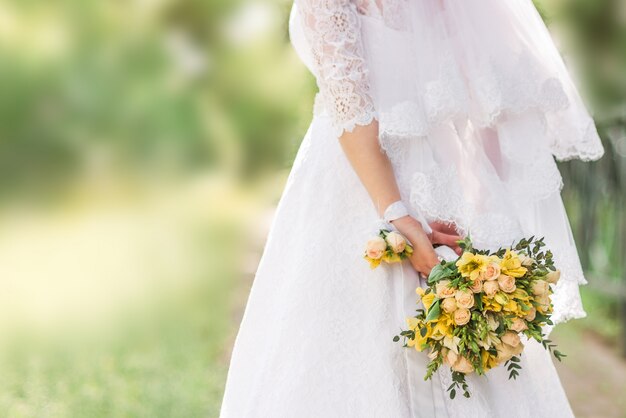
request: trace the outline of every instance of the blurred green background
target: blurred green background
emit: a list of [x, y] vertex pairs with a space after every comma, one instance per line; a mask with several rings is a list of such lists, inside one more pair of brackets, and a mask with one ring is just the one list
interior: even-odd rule
[[[291, 2], [286, 0], [136, 0], [99, 2], [83, 0], [10, 0], [0, 2], [0, 417], [217, 417], [230, 351], [275, 203], [311, 116], [315, 84], [288, 44], [287, 23]], [[607, 153], [601, 161], [587, 164], [574, 161], [560, 164], [566, 183], [563, 194], [590, 282], [583, 294], [589, 317], [557, 328], [555, 336], [569, 356], [558, 369], [579, 417], [625, 417], [626, 364], [624, 360], [626, 317], [626, 212], [626, 3], [622, 0], [544, 0], [537, 3], [573, 68], [585, 97], [596, 115]]]

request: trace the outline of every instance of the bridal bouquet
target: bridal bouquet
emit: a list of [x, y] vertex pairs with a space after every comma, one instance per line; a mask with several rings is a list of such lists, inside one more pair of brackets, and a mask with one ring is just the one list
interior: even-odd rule
[[519, 357], [525, 348], [519, 335], [525, 335], [538, 341], [560, 361], [565, 355], [554, 349], [555, 345], [542, 335], [542, 326], [552, 323], [551, 285], [559, 281], [560, 273], [554, 266], [552, 253], [544, 248], [544, 239], [523, 239], [512, 248], [503, 248], [493, 252], [475, 249], [469, 239], [460, 242], [463, 253], [457, 260], [443, 261], [432, 270], [428, 278], [428, 287], [416, 289], [425, 309], [417, 309], [417, 316], [407, 319], [409, 329], [401, 332], [393, 341], [403, 339], [405, 347], [412, 347], [418, 351], [429, 350], [429, 359], [425, 379], [429, 379], [444, 364], [451, 368], [453, 382], [447, 389], [452, 400], [461, 389], [465, 397], [470, 397], [465, 375], [472, 373], [483, 374], [492, 368], [502, 365], [509, 371], [509, 379], [517, 377], [521, 368]]

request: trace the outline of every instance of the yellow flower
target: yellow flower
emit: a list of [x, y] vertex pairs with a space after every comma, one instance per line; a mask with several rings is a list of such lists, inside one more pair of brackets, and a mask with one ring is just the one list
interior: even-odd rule
[[482, 366], [485, 371], [490, 369], [498, 365], [497, 357], [491, 354], [487, 351], [483, 349], [482, 351], [481, 349], [481, 360]]
[[368, 261], [369, 264], [371, 269], [375, 269], [376, 268], [381, 264], [382, 258], [377, 259], [373, 259], [367, 256], [367, 255], [363, 257], [366, 259], [364, 260]]
[[432, 292], [429, 293], [421, 296], [422, 303], [423, 303], [426, 310], [427, 311], [429, 310], [433, 303], [435, 298], [435, 294]]
[[508, 312], [516, 313], [516, 315], [519, 311], [519, 306], [513, 299], [509, 299], [508, 303], [505, 305], [504, 305], [503, 309]]
[[526, 267], [523, 267], [520, 259], [518, 254], [514, 251], [507, 249], [505, 254], [500, 264], [503, 274], [517, 278], [521, 277], [525, 275], [527, 271]]
[[495, 299], [484, 296], [482, 297], [483, 307], [484, 311], [489, 311], [498, 312], [502, 311], [502, 305], [498, 303]]
[[478, 279], [482, 273], [486, 270], [490, 260], [487, 256], [484, 255], [474, 254], [470, 252], [464, 252], [461, 257], [456, 263], [457, 268], [458, 267], [459, 271], [463, 277], [469, 277], [471, 281]]
[[392, 252], [391, 254], [387, 252], [383, 255], [382, 260], [390, 264], [400, 262], [402, 261], [401, 257], [397, 254]]
[[[415, 335], [414, 339], [409, 339], [407, 342], [407, 346], [412, 347], [418, 351], [422, 351], [424, 348], [426, 343], [433, 333], [432, 327], [427, 326], [420, 320], [416, 318], [407, 318], [407, 323], [410, 329], [414, 331]], [[419, 331], [424, 328], [425, 327], [427, 331], [423, 337]]]

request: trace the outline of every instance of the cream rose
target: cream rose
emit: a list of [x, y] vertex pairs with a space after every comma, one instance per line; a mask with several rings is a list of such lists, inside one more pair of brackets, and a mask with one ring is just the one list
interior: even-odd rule
[[486, 295], [491, 297], [495, 295], [499, 290], [499, 286], [497, 281], [488, 281], [483, 284], [483, 291], [484, 291]]
[[455, 299], [453, 298], [446, 298], [442, 300], [441, 305], [442, 309], [447, 313], [451, 313], [454, 312], [457, 308], [457, 303]]
[[526, 330], [528, 327], [525, 321], [520, 318], [516, 317], [513, 321], [512, 324], [510, 328], [512, 331], [519, 332]]
[[473, 281], [471, 287], [470, 285], [470, 290], [474, 293], [480, 293], [483, 289], [483, 281], [479, 279], [477, 279]]
[[471, 309], [474, 305], [474, 296], [472, 292], [467, 290], [459, 290], [455, 294], [455, 298], [458, 306], [462, 308]]
[[536, 309], [534, 306], [532, 306], [524, 318], [528, 321], [532, 321], [535, 319], [537, 310]]
[[547, 293], [540, 295], [536, 296], [535, 300], [540, 304], [543, 311], [547, 311], [549, 309], [551, 301], [549, 295]]
[[512, 347], [517, 347], [521, 342], [521, 340], [519, 336], [516, 332], [511, 331], [507, 331], [501, 338], [501, 340], [503, 343], [508, 345]]
[[533, 265], [534, 259], [524, 254], [519, 254], [519, 256], [518, 256], [521, 263], [523, 267], [529, 267]]
[[404, 237], [400, 234], [392, 231], [392, 232], [388, 233], [386, 237], [387, 242], [393, 251], [393, 252], [397, 254], [401, 253], [405, 250], [406, 246], [406, 241]]
[[506, 275], [502, 274], [498, 277], [497, 281], [500, 289], [503, 291], [507, 293], [511, 293], [515, 291], [516, 289], [515, 280], [513, 277]]
[[551, 284], [555, 284], [559, 281], [560, 277], [560, 273], [561, 274], [559, 270], [555, 270], [557, 271], [551, 271], [546, 277], [546, 281]]
[[455, 310], [454, 315], [454, 321], [458, 326], [464, 325], [468, 323], [471, 317], [471, 313], [470, 313], [469, 309], [463, 308], [459, 308]]
[[459, 357], [456, 363], [454, 363], [451, 367], [454, 371], [466, 374], [473, 373], [474, 369], [473, 365], [465, 357], [459, 356]]
[[456, 290], [453, 288], [449, 287], [450, 281], [448, 280], [442, 280], [437, 283], [435, 288], [435, 292], [438, 298], [442, 299], [452, 297], [455, 295]]
[[492, 262], [487, 267], [485, 271], [483, 276], [485, 280], [489, 281], [497, 279], [499, 275], [500, 277], [501, 272], [501, 268], [498, 263]]
[[385, 251], [387, 247], [387, 243], [383, 238], [379, 237], [375, 237], [367, 241], [366, 248], [366, 253], [367, 257], [375, 260], [379, 259], [383, 256]]
[[532, 293], [537, 296], [547, 294], [549, 290], [549, 283], [543, 280], [537, 280], [532, 283]]

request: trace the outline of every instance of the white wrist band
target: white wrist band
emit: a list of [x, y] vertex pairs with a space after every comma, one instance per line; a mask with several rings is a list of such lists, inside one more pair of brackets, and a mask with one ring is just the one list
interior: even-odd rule
[[393, 221], [409, 215], [408, 210], [402, 201], [396, 201], [388, 206], [383, 215], [384, 220], [389, 223]]
[[[411, 214], [407, 208], [402, 201], [396, 201], [388, 206], [383, 215], [383, 220], [391, 225], [391, 222]], [[422, 214], [418, 212], [414, 212], [413, 216], [416, 220], [420, 222], [425, 233], [429, 235], [433, 233], [432, 229]]]

